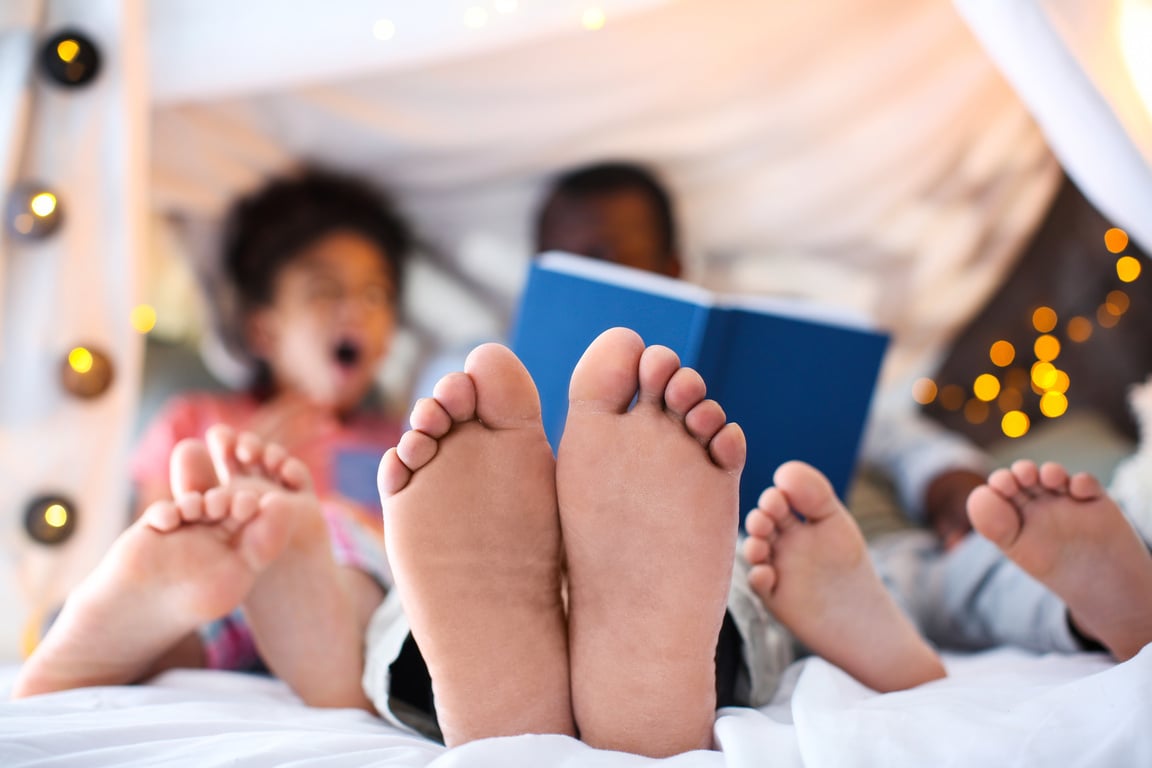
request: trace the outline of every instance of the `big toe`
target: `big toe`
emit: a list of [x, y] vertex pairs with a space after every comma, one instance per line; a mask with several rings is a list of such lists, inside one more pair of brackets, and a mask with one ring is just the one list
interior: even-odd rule
[[830, 483], [824, 475], [812, 466], [800, 461], [791, 461], [782, 465], [776, 470], [773, 480], [775, 487], [783, 492], [792, 508], [809, 520], [816, 520], [828, 517], [843, 509]]
[[570, 383], [569, 396], [573, 406], [582, 406], [586, 404], [596, 409], [622, 413], [628, 409], [637, 392], [639, 384], [639, 363], [645, 349], [644, 342], [638, 334], [627, 328], [613, 328], [604, 332], [591, 343], [575, 367]]
[[476, 413], [482, 423], [491, 428], [513, 428], [524, 426], [526, 422], [539, 422], [541, 415], [539, 395], [529, 372], [511, 350], [499, 344], [490, 343], [482, 345], [473, 350], [466, 360], [465, 370], [474, 382], [476, 393]]
[[219, 485], [219, 480], [206, 444], [202, 440], [191, 438], [180, 441], [174, 448], [170, 458], [170, 480], [172, 494], [176, 496], [191, 492], [204, 492]]

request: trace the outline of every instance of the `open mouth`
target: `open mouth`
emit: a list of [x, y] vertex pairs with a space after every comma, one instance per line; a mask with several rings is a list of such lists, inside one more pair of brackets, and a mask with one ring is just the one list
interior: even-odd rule
[[344, 340], [337, 345], [334, 351], [334, 358], [337, 363], [342, 366], [348, 368], [355, 366], [361, 360], [362, 352], [360, 346], [355, 342], [348, 340]]

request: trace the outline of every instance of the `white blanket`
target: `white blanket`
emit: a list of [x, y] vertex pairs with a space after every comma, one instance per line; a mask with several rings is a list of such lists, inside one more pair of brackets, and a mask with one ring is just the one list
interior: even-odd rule
[[[10, 768], [30, 766], [325, 766], [434, 766], [438, 768], [500, 768], [591, 765], [603, 768], [628, 768], [658, 762], [677, 768], [867, 766], [923, 768], [929, 766], [1151, 766], [1152, 758], [1152, 652], [1152, 645], [1132, 660], [1116, 666], [1101, 655], [1035, 656], [1005, 649], [971, 656], [946, 655], [950, 678], [909, 691], [882, 695], [868, 690], [819, 658], [794, 665], [775, 703], [761, 710], [731, 708], [719, 711], [714, 730], [717, 752], [692, 752], [664, 761], [594, 750], [567, 736], [529, 736], [484, 740], [451, 750], [395, 729], [360, 711], [308, 709], [277, 681], [232, 673], [189, 671], [170, 672], [146, 686], [93, 688], [0, 703], [0, 765]], [[0, 683], [5, 690], [15, 670], [7, 668]]]

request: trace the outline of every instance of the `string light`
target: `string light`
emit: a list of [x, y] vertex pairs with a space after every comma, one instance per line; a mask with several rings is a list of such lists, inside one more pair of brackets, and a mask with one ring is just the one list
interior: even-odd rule
[[1051, 331], [1055, 328], [1058, 321], [1056, 312], [1049, 307], [1045, 306], [1041, 306], [1034, 310], [1032, 317], [1033, 326], [1037, 332], [1043, 333], [1047, 333]]
[[92, 81], [100, 71], [101, 59], [98, 49], [88, 37], [76, 30], [63, 30], [44, 42], [40, 52], [40, 63], [42, 70], [52, 82], [65, 87], [75, 87], [82, 86]]
[[1034, 353], [1037, 360], [1048, 362], [1054, 361], [1059, 355], [1061, 350], [1061, 346], [1059, 341], [1056, 337], [1049, 334], [1045, 334], [1038, 337], [1034, 343]]
[[153, 330], [156, 324], [157, 316], [155, 309], [151, 305], [145, 304], [137, 305], [131, 312], [130, 317], [131, 324], [136, 331], [141, 334], [146, 334]]
[[76, 509], [70, 500], [62, 496], [53, 494], [40, 496], [33, 499], [26, 505], [24, 522], [26, 532], [32, 540], [45, 545], [57, 545], [67, 540], [72, 534], [76, 525]]
[[977, 377], [974, 383], [973, 391], [978, 401], [989, 402], [996, 399], [1000, 392], [1001, 387], [999, 379], [993, 375], [985, 373]]
[[1118, 254], [1127, 248], [1129, 240], [1127, 233], [1123, 230], [1118, 228], [1111, 228], [1104, 234], [1104, 240], [1107, 250], [1114, 254]]
[[110, 358], [103, 352], [90, 346], [76, 346], [67, 353], [61, 367], [61, 385], [69, 394], [81, 398], [92, 398], [103, 394], [110, 386], [114, 377], [114, 369]]
[[940, 390], [939, 399], [940, 404], [946, 409], [952, 411], [960, 410], [965, 400], [965, 395], [964, 390], [958, 385], [952, 384], [944, 387]]
[[1055, 391], [1047, 391], [1040, 397], [1040, 409], [1042, 414], [1049, 418], [1057, 418], [1063, 415], [1067, 411], [1068, 403], [1066, 396], [1062, 393]]
[[991, 345], [989, 356], [994, 365], [1001, 367], [1006, 367], [1014, 361], [1015, 357], [1015, 348], [1011, 343], [1005, 340], [1000, 340]]
[[965, 404], [963, 412], [965, 420], [972, 424], [982, 424], [987, 420], [990, 410], [988, 404], [982, 400], [975, 398], [971, 398]]
[[68, 363], [72, 370], [80, 374], [85, 374], [92, 370], [94, 358], [90, 350], [84, 347], [75, 347], [68, 353]]
[[1004, 414], [1001, 421], [1001, 429], [1004, 435], [1010, 438], [1018, 438], [1024, 436], [1029, 431], [1030, 425], [1030, 421], [1027, 414], [1019, 410], [1013, 410]]
[[1140, 275], [1142, 266], [1140, 262], [1137, 258], [1126, 255], [1119, 258], [1116, 263], [1116, 269], [1117, 275], [1122, 282], [1130, 283], [1136, 280]]
[[42, 239], [57, 230], [62, 223], [63, 207], [57, 195], [40, 183], [26, 182], [14, 186], [10, 192], [7, 208], [7, 216], [10, 230], [15, 234], [26, 239]]
[[1074, 316], [1068, 322], [1066, 331], [1069, 340], [1078, 343], [1086, 342], [1091, 336], [1093, 332], [1093, 327], [1092, 323], [1089, 319], [1082, 316]]
[[936, 383], [932, 380], [928, 378], [920, 378], [914, 382], [912, 390], [914, 400], [921, 405], [926, 405], [934, 401], [938, 393], [938, 389]]

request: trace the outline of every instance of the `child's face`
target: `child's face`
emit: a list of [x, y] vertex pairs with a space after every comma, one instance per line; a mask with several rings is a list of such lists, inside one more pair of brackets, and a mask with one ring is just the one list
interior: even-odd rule
[[680, 265], [676, 255], [667, 251], [661, 232], [660, 222], [650, 200], [640, 191], [622, 190], [616, 192], [584, 198], [560, 197], [552, 202], [538, 246], [539, 251], [558, 250], [675, 277], [679, 277]]
[[356, 408], [372, 386], [378, 366], [387, 354], [396, 323], [394, 278], [383, 254], [375, 244], [352, 231], [338, 231], [323, 237], [288, 261], [274, 281], [272, 303], [249, 314], [248, 337], [254, 351], [269, 364], [277, 392], [294, 391], [343, 413]]

